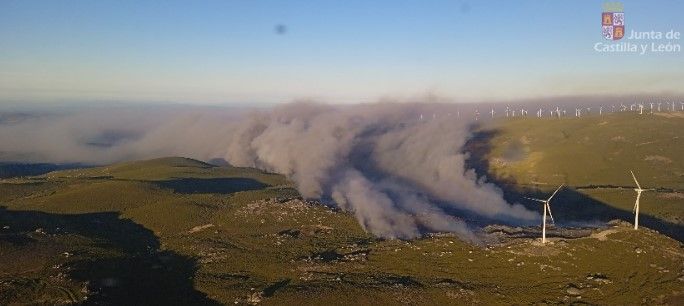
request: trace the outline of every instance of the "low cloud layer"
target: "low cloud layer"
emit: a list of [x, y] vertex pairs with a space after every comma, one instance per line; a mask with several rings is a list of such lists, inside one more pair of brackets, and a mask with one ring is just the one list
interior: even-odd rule
[[415, 238], [426, 232], [443, 231], [454, 232], [466, 239], [474, 239], [468, 225], [460, 216], [518, 224], [528, 224], [538, 221], [539, 215], [516, 204], [512, 205], [503, 200], [501, 189], [486, 182], [465, 166], [467, 156], [461, 151], [469, 136], [469, 120], [457, 117], [458, 109], [452, 104], [401, 104], [387, 103], [346, 106], [335, 106], [307, 103], [294, 103], [267, 110], [255, 111], [197, 108], [119, 108], [24, 116], [19, 119], [0, 122], [0, 160], [47, 162], [74, 162], [103, 164], [119, 161], [168, 156], [184, 156], [205, 160], [221, 158], [236, 166], [247, 166], [284, 174], [295, 182], [303, 197], [322, 199], [353, 213], [367, 231], [385, 238]]

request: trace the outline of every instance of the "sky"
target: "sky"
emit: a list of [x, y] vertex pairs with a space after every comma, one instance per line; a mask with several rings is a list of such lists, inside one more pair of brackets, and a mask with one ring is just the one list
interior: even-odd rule
[[[199, 1], [64, 1], [0, 0], [0, 103], [30, 103], [99, 102], [103, 101], [254, 105], [287, 102], [296, 99], [312, 99], [341, 103], [367, 102], [385, 98], [401, 98], [430, 95], [451, 97], [461, 101], [503, 100], [576, 95], [671, 94], [680, 95], [684, 90], [684, 59], [682, 52], [637, 54], [596, 52], [595, 43], [613, 43], [602, 38], [600, 21], [603, 1], [349, 1], [271, 1], [249, 0]], [[684, 2], [673, 0], [624, 1], [626, 31], [684, 31], [681, 14], [684, 10]], [[636, 40], [640, 43], [668, 43], [664, 40]], [[669, 41], [681, 45], [681, 39]]]

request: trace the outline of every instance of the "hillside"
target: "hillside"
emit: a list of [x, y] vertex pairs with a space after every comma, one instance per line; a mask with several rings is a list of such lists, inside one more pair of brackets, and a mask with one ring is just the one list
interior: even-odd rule
[[52, 171], [75, 168], [83, 167], [82, 165], [74, 164], [60, 164], [38, 163], [20, 163], [0, 162], [0, 178], [8, 178], [20, 176], [28, 176], [44, 174]]
[[470, 165], [505, 189], [509, 200], [529, 204], [521, 196], [551, 192], [562, 183], [566, 186], [555, 201], [554, 212], [560, 222], [595, 220], [607, 221], [616, 217], [631, 222], [636, 193], [632, 190], [636, 187], [629, 170], [634, 171], [642, 187], [657, 189], [642, 194], [640, 209], [648, 226], [682, 240], [684, 235], [684, 143], [680, 131], [684, 130], [684, 117], [665, 113], [654, 115], [640, 115], [632, 113], [617, 113], [603, 116], [589, 116], [581, 118], [551, 118], [503, 119], [478, 126], [474, 137], [467, 146], [471, 153]]
[[218, 167], [185, 158], [165, 158], [95, 168], [60, 171], [34, 177], [5, 179], [0, 184], [0, 304], [44, 303], [181, 304], [395, 304], [466, 304], [593, 303], [631, 304], [640, 301], [648, 304], [681, 303], [683, 253], [680, 242], [647, 229], [632, 231], [629, 225], [619, 222], [579, 239], [551, 238], [552, 244], [542, 245], [530, 238], [505, 239], [486, 245], [467, 244], [448, 234], [434, 235], [413, 241], [381, 240], [364, 233], [352, 215], [299, 199], [291, 184], [281, 176], [246, 168]]
[[580, 118], [547, 118], [539, 119], [533, 118], [506, 120], [502, 119], [480, 127], [478, 137], [487, 139], [489, 144], [486, 154], [483, 158], [489, 160], [493, 173], [500, 178], [513, 180], [518, 184], [543, 186], [547, 185], [556, 186], [563, 183], [573, 186], [635, 186], [628, 170], [634, 170], [645, 186], [652, 188], [684, 190], [684, 139], [681, 132], [684, 127], [684, 116], [640, 115], [633, 113], [616, 113], [603, 116], [592, 116]]

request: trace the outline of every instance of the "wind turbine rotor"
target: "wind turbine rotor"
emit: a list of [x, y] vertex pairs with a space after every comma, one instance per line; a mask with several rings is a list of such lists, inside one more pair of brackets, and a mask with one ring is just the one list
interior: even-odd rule
[[544, 200], [533, 198], [527, 197], [523, 197], [526, 199], [535, 201], [543, 203], [546, 203], [546, 201]]
[[549, 202], [564, 185], [565, 184], [561, 184], [553, 193], [546, 201]]
[[637, 180], [632, 170], [630, 170], [630, 172], [639, 190], [643, 190], [640, 186], [640, 185]]
[[546, 204], [550, 219], [551, 219], [551, 223], [555, 225], [555, 222], [551, 212], [550, 206], [548, 202]]

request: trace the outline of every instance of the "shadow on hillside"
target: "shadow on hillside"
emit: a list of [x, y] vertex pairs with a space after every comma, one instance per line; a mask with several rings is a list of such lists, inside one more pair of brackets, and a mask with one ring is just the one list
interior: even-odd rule
[[214, 178], [210, 179], [196, 178], [180, 178], [171, 180], [156, 182], [157, 185], [161, 187], [171, 189], [176, 193], [189, 194], [209, 193], [228, 194], [243, 191], [258, 190], [269, 186], [254, 179], [244, 178]]
[[92, 166], [74, 163], [72, 164], [61, 164], [39, 163], [4, 162], [0, 162], [0, 178], [7, 178], [27, 176], [33, 176], [40, 175], [54, 171], [81, 168], [87, 168]]
[[[188, 305], [192, 304], [215, 305], [219, 304], [193, 288], [193, 277], [197, 269], [195, 260], [172, 252], [159, 250], [160, 243], [156, 236], [149, 230], [127, 219], [121, 219], [118, 213], [111, 212], [62, 215], [33, 211], [11, 211], [0, 205], [0, 224], [10, 227], [0, 230], [0, 239], [13, 244], [25, 244], [36, 243], [36, 249], [54, 247], [55, 243], [46, 243], [42, 241], [70, 241], [77, 235], [86, 238], [88, 243], [77, 237], [78, 245], [67, 244], [74, 257], [66, 264], [70, 269], [66, 272], [69, 278], [88, 283], [88, 290], [93, 294], [87, 298], [86, 304], [137, 305]], [[41, 236], [40, 241], [33, 239], [37, 235]]]
[[[511, 178], [496, 178], [491, 174], [489, 162], [486, 158], [492, 150], [491, 140], [501, 132], [497, 130], [474, 131], [472, 138], [464, 145], [464, 151], [470, 154], [465, 166], [470, 169], [474, 169], [479, 177], [486, 176], [488, 182], [493, 183], [503, 190], [505, 199], [510, 203], [520, 203], [529, 209], [541, 212], [541, 203], [530, 201], [523, 197], [547, 198], [550, 193], [543, 193], [533, 186], [526, 186], [519, 184]], [[556, 223], [560, 226], [569, 226], [593, 223], [597, 222], [604, 223], [614, 219], [619, 219], [632, 223], [634, 219], [632, 212], [616, 208], [588, 196], [566, 186], [554, 198], [551, 207]], [[676, 224], [640, 213], [640, 226], [651, 228], [680, 242], [684, 242], [684, 226]]]

